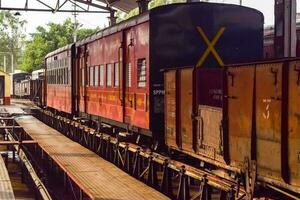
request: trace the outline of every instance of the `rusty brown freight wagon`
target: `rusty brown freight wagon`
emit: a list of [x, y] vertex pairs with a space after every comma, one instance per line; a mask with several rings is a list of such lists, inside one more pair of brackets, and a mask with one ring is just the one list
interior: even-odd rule
[[290, 59], [229, 66], [222, 69], [208, 69], [188, 67], [166, 70], [164, 74], [165, 80], [165, 124], [166, 128], [165, 135], [167, 146], [178, 151], [183, 152], [215, 166], [242, 174], [245, 183], [247, 186], [247, 174], [252, 174], [258, 181], [273, 185], [300, 194], [300, 108], [299, 104], [300, 100], [300, 59]]

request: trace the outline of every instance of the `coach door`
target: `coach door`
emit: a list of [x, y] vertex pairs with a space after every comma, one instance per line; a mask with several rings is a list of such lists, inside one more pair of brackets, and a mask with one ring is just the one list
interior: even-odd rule
[[86, 98], [86, 91], [87, 79], [86, 64], [87, 58], [87, 54], [85, 51], [86, 48], [84, 47], [79, 47], [78, 50], [78, 59], [79, 77], [80, 83], [78, 83], [79, 87], [79, 93], [77, 99], [78, 97], [79, 105], [79, 112], [83, 112], [86, 113], [86, 103], [87, 105]]
[[124, 106], [124, 122], [130, 124], [132, 119], [134, 103], [134, 93], [132, 76], [133, 72], [134, 64], [134, 41], [133, 34], [131, 30], [127, 30], [129, 31], [125, 31], [125, 39], [124, 37], [125, 43], [125, 58], [124, 73], [123, 71], [125, 83], [124, 84], [125, 86], [123, 90], [124, 92]]
[[125, 61], [125, 83], [126, 87], [124, 93], [125, 91], [125, 114], [124, 119], [125, 123], [130, 124], [135, 127], [139, 127], [145, 129], [149, 129], [149, 110], [148, 106], [149, 88], [149, 80], [147, 80], [147, 76], [149, 73], [149, 54], [148, 50], [149, 46], [148, 41], [148, 26], [145, 22], [144, 24], [139, 25], [125, 31], [125, 36], [124, 36], [126, 52]]

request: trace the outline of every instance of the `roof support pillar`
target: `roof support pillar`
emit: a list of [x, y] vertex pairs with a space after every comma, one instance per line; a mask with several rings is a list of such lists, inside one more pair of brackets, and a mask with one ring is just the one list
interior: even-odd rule
[[147, 11], [148, 11], [148, 5], [150, 0], [136, 0], [136, 1], [138, 5], [139, 10], [139, 14], [143, 13]]
[[112, 26], [116, 24], [116, 21], [117, 17], [115, 15], [115, 10], [111, 9], [110, 10], [110, 16], [108, 17], [109, 19], [109, 26]]
[[297, 42], [296, 33], [296, 0], [275, 0], [275, 23], [274, 44], [275, 55], [277, 58], [284, 57], [295, 57], [296, 55], [296, 40]]

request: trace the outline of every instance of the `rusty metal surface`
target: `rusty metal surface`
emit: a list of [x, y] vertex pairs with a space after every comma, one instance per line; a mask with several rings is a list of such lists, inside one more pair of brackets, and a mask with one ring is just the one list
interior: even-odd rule
[[230, 161], [232, 165], [237, 165], [242, 166], [246, 158], [251, 159], [251, 145], [252, 125], [253, 103], [254, 76], [255, 68], [248, 66], [244, 66], [242, 67], [238, 67], [228, 68], [227, 78], [228, 98], [228, 117], [229, 140], [229, 151]]
[[282, 112], [281, 108], [282, 98], [282, 69], [283, 63], [276, 63], [272, 64], [265, 64], [257, 65], [256, 72], [256, 132], [257, 136], [256, 145], [256, 155], [257, 161], [258, 173], [263, 176], [268, 177], [279, 180], [282, 180], [282, 175], [281, 160], [282, 155], [281, 148], [281, 118]]
[[217, 107], [213, 107], [209, 106], [199, 105], [198, 110], [198, 125], [197, 129], [198, 131], [197, 135], [198, 141], [198, 153], [210, 158], [214, 160], [217, 160], [221, 162], [224, 162], [223, 155], [223, 134], [221, 122], [222, 122], [222, 109]]
[[294, 61], [289, 63], [289, 85], [288, 92], [289, 90], [288, 105], [289, 105], [288, 112], [289, 113], [288, 118], [288, 159], [288, 164], [290, 172], [290, 184], [295, 185], [299, 187], [300, 185], [300, 139], [299, 135], [300, 131], [300, 108], [299, 104], [300, 100], [300, 61]]
[[42, 123], [32, 116], [25, 116], [23, 117], [16, 118], [16, 122], [21, 125], [24, 129], [32, 138], [37, 141], [39, 145], [67, 174], [90, 198], [95, 199], [169, 199], [165, 196], [130, 176], [112, 164], [96, 155], [96, 154], [69, 139], [58, 132]]
[[3, 159], [1, 155], [0, 156], [0, 200], [13, 200], [15, 199], [14, 194], [10, 180], [5, 164]]
[[193, 140], [192, 119], [192, 105], [193, 98], [192, 94], [193, 88], [193, 68], [188, 68], [186, 69], [181, 69], [179, 73], [179, 78], [180, 82], [179, 83], [180, 87], [179, 96], [179, 100], [178, 102], [180, 107], [179, 110], [180, 115], [179, 113], [180, 118], [179, 123], [179, 129], [176, 134], [180, 134], [181, 141], [183, 150], [184, 149], [193, 152]]
[[176, 126], [176, 116], [177, 118], [176, 111], [176, 72], [174, 69], [173, 71], [169, 71], [165, 73], [165, 113], [167, 117], [165, 117], [165, 141], [168, 146], [172, 146], [175, 147], [177, 146], [176, 141], [176, 131], [177, 133]]

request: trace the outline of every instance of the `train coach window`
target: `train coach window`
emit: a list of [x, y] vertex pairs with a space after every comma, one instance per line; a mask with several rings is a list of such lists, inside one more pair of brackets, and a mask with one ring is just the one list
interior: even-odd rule
[[93, 67], [89, 67], [89, 84], [90, 86], [94, 86], [94, 67], [92, 66]]
[[145, 87], [146, 85], [146, 61], [143, 57], [143, 59], [138, 59], [137, 64], [137, 75], [138, 87]]
[[58, 84], [62, 84], [62, 80], [63, 82], [62, 77], [62, 69], [58, 69]]
[[114, 86], [117, 87], [119, 86], [119, 63], [115, 63], [114, 66]]
[[55, 70], [52, 70], [52, 84], [55, 84]]
[[59, 69], [60, 76], [59, 74], [60, 80], [60, 84], [64, 84], [63, 73], [64, 73], [63, 69]]
[[70, 69], [66, 68], [66, 84], [69, 84], [69, 70]]
[[61, 84], [62, 83], [61, 76], [62, 72], [61, 74], [61, 69], [58, 69], [58, 84]]
[[83, 72], [85, 72], [83, 67], [82, 69], [81, 67], [81, 85], [84, 86], [85, 86], [85, 73]]
[[132, 71], [131, 67], [131, 63], [128, 63], [127, 66], [127, 71], [126, 69], [127, 73], [126, 86], [129, 87], [131, 87], [131, 81], [132, 77], [131, 73]]
[[111, 64], [107, 64], [106, 73], [106, 85], [108, 86], [112, 86], [112, 65]]
[[104, 86], [104, 65], [100, 65], [99, 75], [100, 79], [100, 86]]
[[95, 80], [94, 81], [94, 85], [97, 86], [99, 85], [99, 66], [95, 66], [94, 73]]
[[64, 67], [62, 70], [61, 68], [62, 74], [61, 73], [62, 84], [65, 84], [65, 74], [66, 72]]
[[62, 84], [65, 84], [65, 68], [61, 69], [61, 76]]
[[67, 69], [65, 68], [63, 68], [63, 76], [62, 74], [63, 80], [63, 84], [66, 84], [67, 78], [66, 77]]
[[56, 79], [55, 80], [55, 84], [58, 84], [59, 82], [59, 70], [57, 69], [55, 70], [56, 74], [55, 72]]
[[52, 84], [55, 84], [56, 81], [54, 80], [56, 79], [55, 72], [57, 70], [53, 69], [55, 70], [52, 70]]

